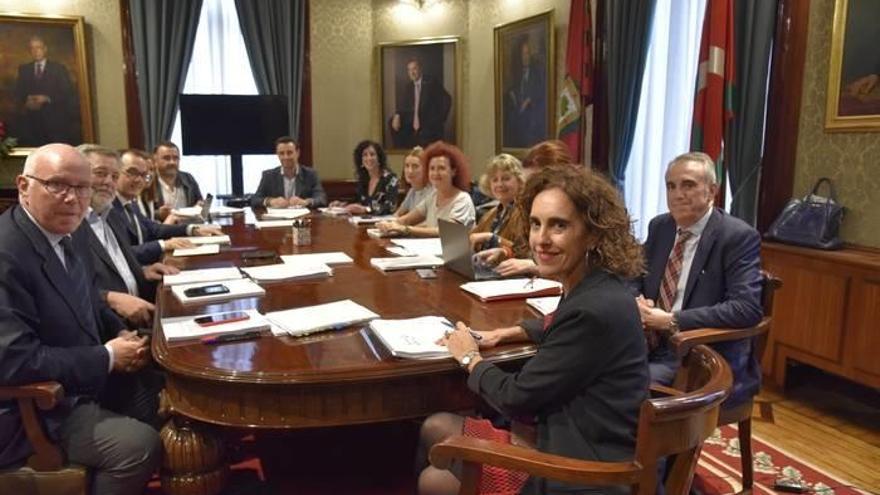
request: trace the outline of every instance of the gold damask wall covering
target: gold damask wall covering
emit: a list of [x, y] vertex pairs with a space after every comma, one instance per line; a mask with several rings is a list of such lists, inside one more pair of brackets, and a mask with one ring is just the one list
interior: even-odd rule
[[810, 5], [805, 75], [800, 118], [794, 187], [794, 195], [803, 196], [819, 177], [828, 176], [835, 182], [839, 201], [848, 208], [843, 224], [842, 238], [846, 242], [880, 249], [880, 133], [824, 133], [825, 108], [834, 4], [834, 0], [813, 0]]

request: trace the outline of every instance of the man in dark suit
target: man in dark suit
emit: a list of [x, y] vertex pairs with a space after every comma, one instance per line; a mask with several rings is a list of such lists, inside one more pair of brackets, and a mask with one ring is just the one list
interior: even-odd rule
[[194, 247], [184, 236], [205, 236], [222, 235], [222, 229], [215, 225], [185, 225], [160, 223], [145, 217], [137, 204], [139, 194], [145, 185], [143, 181], [149, 170], [147, 162], [140, 150], [127, 150], [121, 157], [122, 167], [117, 183], [117, 197], [113, 202], [113, 207], [125, 221], [126, 230], [136, 256], [140, 263], [146, 265], [159, 261], [164, 252], [169, 252], [175, 249]]
[[201, 203], [202, 195], [197, 182], [191, 174], [179, 170], [180, 160], [180, 151], [175, 143], [168, 141], [163, 141], [155, 146], [153, 150], [153, 157], [158, 175], [155, 186], [156, 210], [159, 220], [165, 220], [173, 209], [193, 206]]
[[424, 147], [444, 137], [444, 126], [451, 107], [451, 97], [444, 87], [441, 82], [428, 75], [423, 74], [421, 61], [414, 58], [407, 62], [407, 75], [411, 83], [407, 83], [402, 91], [398, 91], [399, 95], [396, 112], [389, 123], [393, 142], [396, 147], [410, 148], [417, 145]]
[[263, 172], [258, 188], [251, 200], [252, 207], [271, 207], [276, 208], [299, 207], [319, 207], [327, 204], [327, 197], [317, 173], [313, 168], [304, 166], [298, 162], [299, 154], [298, 144], [292, 137], [284, 136], [275, 140], [275, 148], [281, 167], [267, 170]]
[[33, 61], [19, 66], [15, 90], [17, 104], [21, 106], [16, 133], [19, 145], [26, 146], [37, 146], [52, 142], [61, 142], [74, 143], [80, 140], [78, 99], [66, 67], [60, 63], [47, 60], [48, 49], [41, 37], [34, 36], [29, 39], [29, 49]]
[[[644, 247], [647, 260], [647, 273], [636, 284], [641, 315], [650, 342], [656, 342], [648, 358], [653, 381], [670, 384], [680, 362], [668, 344], [668, 336], [678, 331], [704, 327], [745, 328], [757, 324], [762, 317], [760, 259], [760, 235], [744, 222], [712, 206], [717, 188], [714, 162], [704, 153], [695, 152], [682, 155], [673, 160], [666, 173], [667, 202], [670, 212], [652, 219]], [[716, 344], [715, 348], [729, 362], [734, 375], [734, 386], [726, 404], [733, 406], [756, 393], [760, 384], [760, 369], [749, 341]]]
[[[9, 386], [44, 381], [57, 381], [64, 387], [65, 398], [56, 408], [40, 414], [51, 437], [57, 441], [70, 462], [93, 468], [92, 492], [98, 494], [140, 493], [160, 459], [160, 442], [156, 431], [143, 423], [104, 408], [97, 398], [105, 394], [110, 376], [139, 370], [147, 363], [146, 339], [125, 330], [122, 321], [102, 302], [94, 281], [94, 272], [89, 257], [82, 255], [87, 249], [85, 237], [72, 234], [81, 223], [91, 196], [91, 176], [89, 164], [79, 152], [67, 145], [51, 144], [38, 149], [28, 157], [22, 174], [16, 178], [20, 202], [0, 217], [0, 385]], [[0, 466], [19, 465], [33, 449], [23, 432], [17, 404], [0, 402]], [[102, 345], [101, 335], [114, 335]]]
[[533, 55], [528, 36], [523, 36], [516, 45], [516, 52], [513, 57], [515, 61], [513, 71], [514, 75], [512, 83], [508, 88], [505, 95], [504, 136], [504, 146], [523, 148], [530, 147], [546, 138], [547, 121], [546, 102], [546, 70], [544, 65]]

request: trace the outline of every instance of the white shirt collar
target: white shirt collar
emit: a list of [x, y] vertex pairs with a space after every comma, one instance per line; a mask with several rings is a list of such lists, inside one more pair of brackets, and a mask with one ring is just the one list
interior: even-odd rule
[[714, 210], [714, 206], [710, 206], [706, 213], [695, 223], [689, 227], [679, 230], [685, 230], [689, 232], [693, 235], [693, 238], [697, 238], [700, 237], [706, 226]]

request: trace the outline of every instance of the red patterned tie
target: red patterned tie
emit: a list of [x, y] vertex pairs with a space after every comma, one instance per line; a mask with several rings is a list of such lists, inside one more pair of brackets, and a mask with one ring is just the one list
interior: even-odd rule
[[660, 308], [666, 311], [671, 311], [674, 304], [682, 268], [684, 247], [687, 240], [691, 238], [693, 234], [685, 230], [679, 230], [678, 237], [676, 241], [666, 265], [664, 276], [661, 284], [658, 304]]

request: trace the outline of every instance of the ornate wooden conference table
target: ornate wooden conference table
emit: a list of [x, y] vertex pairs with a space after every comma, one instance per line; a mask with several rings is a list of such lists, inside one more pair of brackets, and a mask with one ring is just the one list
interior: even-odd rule
[[[468, 409], [478, 400], [466, 387], [466, 375], [453, 360], [406, 360], [394, 358], [364, 325], [299, 337], [273, 337], [268, 333], [260, 339], [215, 345], [166, 343], [158, 317], [152, 344], [153, 359], [168, 373], [164, 402], [173, 416], [161, 431], [166, 452], [162, 480], [166, 494], [214, 494], [224, 487], [227, 470], [220, 427], [255, 429], [290, 429], [362, 424], [422, 417], [436, 411]], [[184, 307], [165, 286], [157, 293], [157, 315], [167, 317], [256, 308], [263, 312], [314, 305], [348, 298], [387, 318], [404, 318], [438, 314], [481, 330], [513, 325], [524, 318], [535, 317], [522, 300], [483, 303], [458, 288], [466, 280], [452, 271], [439, 269], [435, 279], [420, 279], [414, 270], [383, 273], [370, 266], [370, 258], [392, 256], [384, 248], [388, 241], [369, 238], [364, 227], [353, 226], [345, 219], [312, 214], [312, 246], [293, 246], [291, 228], [254, 229], [241, 214], [220, 221], [232, 242], [217, 255], [180, 258], [183, 269], [241, 265], [241, 253], [257, 249], [286, 254], [344, 251], [355, 263], [335, 266], [333, 276], [321, 279], [265, 284], [266, 296]], [[513, 367], [535, 350], [529, 345], [510, 345], [482, 352], [488, 360]]]

